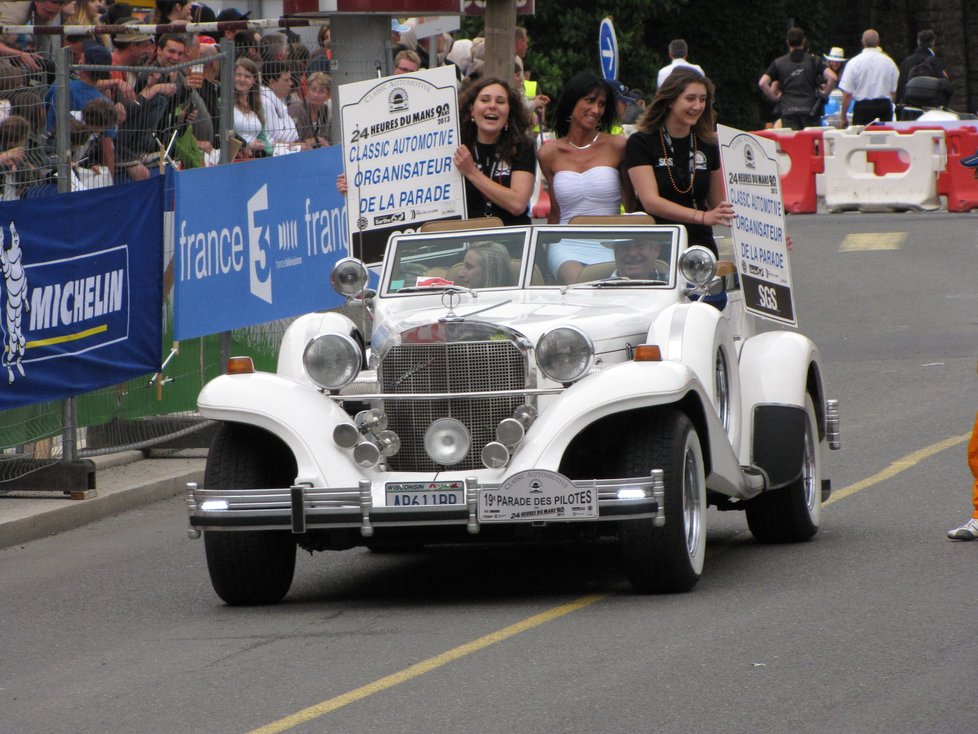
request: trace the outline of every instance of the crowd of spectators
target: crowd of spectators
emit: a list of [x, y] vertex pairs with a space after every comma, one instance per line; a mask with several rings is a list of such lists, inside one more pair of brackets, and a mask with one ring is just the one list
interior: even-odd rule
[[[233, 41], [235, 58], [234, 135], [227, 143], [232, 159], [243, 159], [330, 145], [332, 116], [331, 41], [329, 25], [320, 28], [317, 49], [312, 53], [292, 31], [259, 32], [248, 28], [204, 35], [181, 32], [186, 23], [248, 20], [250, 15], [231, 8], [216, 14], [208, 6], [184, 0], [158, 0], [152, 14], [123, 2], [38, 0], [31, 2], [0, 2], [0, 25], [133, 25], [132, 31], [110, 34], [0, 34], [0, 198], [5, 200], [46, 195], [56, 191], [56, 115], [55, 56], [62, 46], [71, 48], [70, 61], [73, 66], [120, 67], [101, 69], [72, 68], [69, 86], [69, 128], [73, 189], [95, 179], [100, 185], [142, 180], [160, 172], [166, 164], [199, 165], [206, 156], [215, 161], [222, 143], [219, 123], [221, 100], [219, 41], [226, 37]], [[141, 24], [169, 24], [156, 36], [138, 30]], [[244, 89], [240, 78], [251, 77]]]
[[[0, 34], [0, 196], [5, 199], [46, 195], [56, 191], [56, 123], [55, 54], [69, 46], [72, 65], [117, 67], [103, 70], [73, 68], [69, 89], [69, 134], [73, 169], [90, 175], [72, 178], [76, 187], [94, 172], [96, 180], [117, 183], [142, 180], [158, 173], [170, 162], [190, 166], [219, 159], [219, 149], [226, 144], [230, 159], [239, 160], [331, 145], [333, 40], [329, 23], [319, 27], [315, 46], [309, 49], [292, 30], [235, 29], [205, 35], [181, 32], [186, 23], [249, 20], [249, 14], [232, 8], [216, 13], [205, 4], [182, 0], [157, 0], [153, 11], [110, 0], [34, 0], [30, 2], [0, 2], [0, 25], [134, 26], [132, 30], [110, 34]], [[410, 73], [429, 66], [454, 64], [462, 92], [485, 76], [485, 39], [455, 39], [448, 33], [420, 38], [416, 19], [391, 20], [392, 74]], [[533, 120], [533, 134], [544, 130], [550, 97], [538, 90], [526, 56], [531, 41], [525, 29], [517, 26], [513, 75], [506, 83], [522, 94], [523, 104]], [[234, 44], [233, 137], [223, 141], [219, 123], [221, 104], [219, 42], [226, 37]], [[633, 123], [644, 108], [643, 92], [614, 85], [619, 120]], [[154, 36], [135, 27], [147, 24], [167, 25]]]

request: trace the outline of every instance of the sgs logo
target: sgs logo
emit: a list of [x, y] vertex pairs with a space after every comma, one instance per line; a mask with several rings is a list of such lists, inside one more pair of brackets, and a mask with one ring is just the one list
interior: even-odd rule
[[778, 312], [778, 307], [776, 289], [770, 286], [760, 285], [758, 287], [758, 291], [760, 302], [760, 308]]

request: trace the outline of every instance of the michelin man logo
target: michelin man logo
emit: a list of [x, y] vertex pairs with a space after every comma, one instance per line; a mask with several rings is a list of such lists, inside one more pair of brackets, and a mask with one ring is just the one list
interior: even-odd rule
[[15, 380], [14, 366], [22, 377], [26, 376], [22, 363], [26, 345], [26, 338], [22, 328], [22, 318], [24, 311], [29, 310], [29, 302], [27, 296], [27, 279], [23, 264], [19, 236], [13, 221], [9, 226], [11, 240], [9, 246], [5, 246], [3, 231], [0, 227], [0, 271], [3, 277], [3, 297], [4, 305], [2, 331], [3, 363], [7, 370], [9, 384]]

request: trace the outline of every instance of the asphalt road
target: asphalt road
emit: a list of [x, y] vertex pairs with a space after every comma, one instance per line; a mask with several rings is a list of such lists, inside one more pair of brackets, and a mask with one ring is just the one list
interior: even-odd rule
[[835, 495], [823, 512], [822, 529], [812, 543], [763, 547], [753, 541], [740, 514], [711, 511], [707, 564], [701, 583], [689, 594], [659, 597], [635, 596], [617, 567], [613, 548], [584, 551], [568, 547], [442, 550], [377, 556], [361, 550], [299, 558], [296, 581], [284, 604], [262, 609], [225, 608], [210, 589], [201, 542], [185, 539], [183, 504], [178, 498], [97, 522], [78, 530], [0, 551], [0, 732], [22, 734], [109, 732], [566, 732], [897, 732], [974, 731], [978, 715], [975, 685], [978, 543], [951, 543], [943, 533], [968, 517], [970, 494], [964, 447], [978, 404], [978, 285], [975, 278], [978, 215], [938, 214], [818, 215], [789, 218], [797, 305], [802, 329], [820, 345], [832, 394], [842, 403], [843, 450], [831, 454]]

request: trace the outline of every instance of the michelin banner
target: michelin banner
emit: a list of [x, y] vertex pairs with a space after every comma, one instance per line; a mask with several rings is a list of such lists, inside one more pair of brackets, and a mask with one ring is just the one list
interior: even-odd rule
[[174, 255], [174, 337], [179, 340], [221, 332], [342, 305], [345, 301], [329, 286], [329, 275], [335, 262], [348, 255], [345, 202], [334, 184], [343, 167], [341, 147], [334, 146], [242, 163], [185, 171], [176, 176]]
[[65, 398], [119, 383], [159, 369], [162, 337], [163, 177], [158, 177], [142, 183], [0, 204], [0, 291], [2, 359], [0, 366], [0, 410]]

